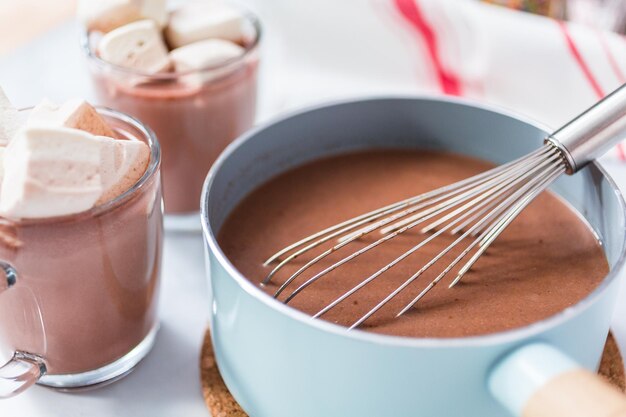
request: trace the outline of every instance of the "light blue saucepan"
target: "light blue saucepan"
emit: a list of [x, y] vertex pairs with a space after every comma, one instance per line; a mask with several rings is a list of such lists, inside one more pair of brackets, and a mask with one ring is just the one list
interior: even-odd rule
[[[452, 99], [412, 98], [380, 98], [326, 105], [291, 114], [249, 132], [229, 146], [214, 165], [205, 182], [201, 205], [208, 273], [212, 295], [211, 320], [213, 342], [219, 368], [230, 391], [247, 413], [254, 417], [328, 417], [369, 416], [488, 417], [522, 415], [530, 398], [552, 381], [579, 366], [596, 370], [605, 341], [618, 291], [618, 274], [625, 261], [625, 205], [614, 183], [599, 166], [593, 163], [574, 176], [564, 176], [551, 188], [576, 208], [596, 231], [610, 264], [610, 272], [600, 286], [584, 300], [552, 317], [523, 328], [484, 336], [448, 339], [401, 338], [354, 331], [311, 318], [272, 299], [243, 277], [228, 261], [216, 241], [216, 235], [231, 210], [249, 192], [273, 176], [312, 159], [351, 150], [382, 147], [446, 149], [503, 164], [539, 147], [547, 133], [543, 128], [510, 115]], [[565, 393], [560, 404], [574, 403], [577, 398], [565, 398]]]

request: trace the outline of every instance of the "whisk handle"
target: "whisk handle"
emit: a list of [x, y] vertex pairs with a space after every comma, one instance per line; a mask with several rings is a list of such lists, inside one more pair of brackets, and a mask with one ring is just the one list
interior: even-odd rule
[[626, 136], [626, 83], [550, 135], [546, 140], [561, 149], [568, 164], [567, 174], [573, 174], [595, 159], [600, 156]]

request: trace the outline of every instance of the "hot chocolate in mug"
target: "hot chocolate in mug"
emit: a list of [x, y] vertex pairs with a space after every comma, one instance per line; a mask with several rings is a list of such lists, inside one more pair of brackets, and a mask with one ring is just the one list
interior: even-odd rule
[[121, 138], [142, 141], [149, 145], [151, 154], [146, 172], [130, 189], [113, 199], [84, 212], [65, 216], [15, 221], [0, 217], [0, 310], [0, 398], [19, 393], [35, 383], [63, 389], [96, 385], [111, 381], [128, 373], [151, 350], [158, 327], [157, 308], [162, 246], [162, 204], [160, 174], [160, 149], [154, 133], [132, 117], [100, 107], [98, 111]]

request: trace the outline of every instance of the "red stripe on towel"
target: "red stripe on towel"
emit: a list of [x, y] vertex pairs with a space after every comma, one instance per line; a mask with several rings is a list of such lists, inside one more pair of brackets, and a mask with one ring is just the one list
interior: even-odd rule
[[[596, 29], [597, 38], [598, 37], [608, 61], [611, 68], [619, 82], [622, 84], [626, 83], [626, 78], [619, 65], [603, 33]], [[622, 161], [626, 161], [626, 152], [624, 144], [622, 142], [616, 146], [617, 157]]]
[[437, 75], [441, 90], [446, 94], [455, 95], [461, 95], [461, 82], [457, 76], [444, 68], [439, 55], [438, 44], [436, 34], [429, 22], [424, 17], [418, 5], [416, 0], [393, 0], [395, 6], [400, 13], [422, 37], [426, 45], [428, 53]]
[[563, 35], [570, 52], [573, 57], [578, 64], [581, 70], [587, 79], [590, 85], [598, 97], [601, 98], [605, 95], [601, 87], [588, 66], [584, 60], [580, 52], [573, 39], [565, 22], [561, 21], [556, 21]]
[[626, 78], [619, 65], [612, 51], [609, 46], [603, 33], [597, 30], [596, 31], [597, 37], [598, 37], [608, 61], [611, 68], [619, 82], [623, 84], [626, 82]]
[[616, 146], [616, 147], [618, 158], [622, 161], [626, 161], [626, 152], [624, 148], [624, 144], [622, 143], [621, 143]]

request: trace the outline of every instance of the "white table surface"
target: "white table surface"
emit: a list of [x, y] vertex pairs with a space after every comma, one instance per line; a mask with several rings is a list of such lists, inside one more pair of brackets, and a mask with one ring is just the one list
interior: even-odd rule
[[[111, 417], [209, 416], [202, 399], [199, 378], [199, 354], [208, 314], [208, 309], [201, 236], [193, 233], [182, 234], [166, 233], [161, 296], [161, 328], [154, 349], [142, 363], [126, 378], [109, 386], [96, 390], [79, 393], [63, 393], [37, 386], [12, 399], [0, 401], [0, 416], [41, 417]], [[78, 45], [75, 25], [71, 23], [62, 26], [27, 46], [0, 60], [0, 83], [17, 107], [31, 106], [44, 96], [58, 101], [71, 97], [93, 97]], [[613, 331], [621, 347], [626, 347], [626, 288], [622, 288], [613, 325]], [[625, 192], [626, 190], [626, 167], [607, 160], [604, 164]], [[263, 118], [275, 112], [262, 98], [260, 114]], [[261, 96], [270, 82], [261, 74]], [[268, 57], [271, 52], [266, 50], [263, 57]], [[266, 46], [272, 44], [266, 38]]]

